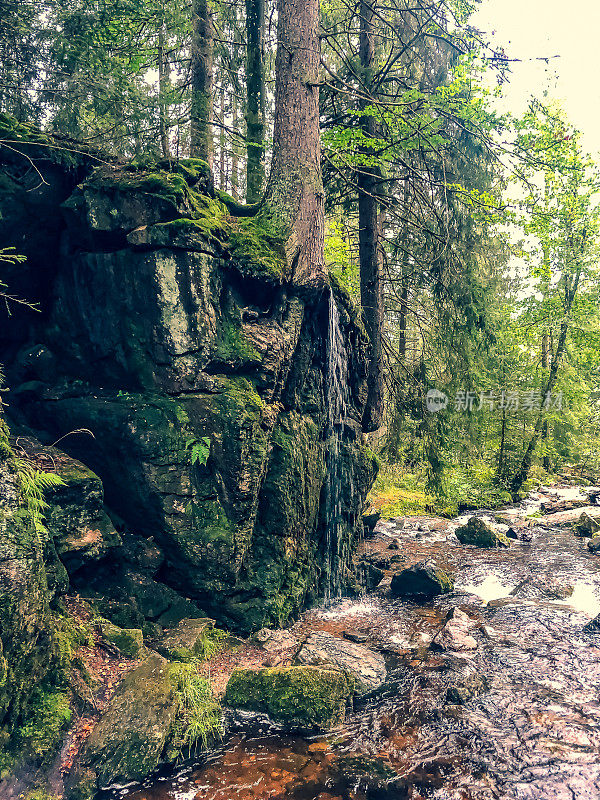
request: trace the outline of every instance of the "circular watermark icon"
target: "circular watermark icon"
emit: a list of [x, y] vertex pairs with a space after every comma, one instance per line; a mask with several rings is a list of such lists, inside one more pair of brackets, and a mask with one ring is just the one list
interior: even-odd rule
[[429, 413], [436, 413], [444, 409], [448, 406], [448, 396], [444, 393], [436, 389], [432, 389], [427, 392], [426, 399], [426, 408]]

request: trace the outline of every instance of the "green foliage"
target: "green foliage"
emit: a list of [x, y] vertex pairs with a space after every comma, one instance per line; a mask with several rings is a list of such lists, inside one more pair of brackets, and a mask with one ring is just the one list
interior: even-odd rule
[[65, 484], [59, 475], [42, 472], [26, 459], [16, 458], [15, 462], [17, 477], [23, 505], [27, 508], [33, 519], [36, 531], [40, 537], [48, 532], [44, 524], [45, 512], [50, 508], [45, 498], [45, 492]]
[[206, 437], [202, 437], [200, 440], [193, 438], [189, 438], [186, 440], [185, 447], [186, 451], [189, 451], [192, 465], [206, 465], [210, 454], [210, 438]]
[[227, 647], [227, 642], [229, 635], [226, 631], [216, 628], [207, 628], [202, 632], [201, 639], [201, 651], [198, 656], [204, 661], [208, 661]]
[[205, 749], [217, 739], [222, 738], [221, 708], [213, 696], [209, 680], [199, 673], [199, 661], [173, 663], [170, 667], [170, 674], [175, 690], [178, 707], [177, 719], [172, 736], [172, 746], [179, 752], [185, 747], [190, 752], [200, 744]]

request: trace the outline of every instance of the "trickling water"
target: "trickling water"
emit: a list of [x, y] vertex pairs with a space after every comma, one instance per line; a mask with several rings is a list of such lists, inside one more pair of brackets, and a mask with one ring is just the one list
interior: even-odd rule
[[333, 293], [330, 291], [328, 315], [327, 362], [327, 424], [326, 437], [327, 445], [326, 510], [325, 571], [325, 600], [341, 596], [342, 576], [345, 567], [349, 565], [350, 553], [349, 542], [344, 534], [343, 513], [344, 477], [342, 446], [343, 433], [348, 413], [349, 399], [348, 370], [348, 356], [340, 324], [340, 315]]

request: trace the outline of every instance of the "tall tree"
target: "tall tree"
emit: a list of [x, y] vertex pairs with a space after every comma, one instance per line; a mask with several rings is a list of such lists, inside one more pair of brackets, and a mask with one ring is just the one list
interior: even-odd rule
[[191, 82], [190, 143], [191, 156], [203, 159], [212, 167], [213, 155], [212, 125], [213, 101], [213, 61], [214, 41], [210, 0], [192, 0], [192, 32], [190, 78]]
[[320, 41], [319, 36], [319, 0], [277, 0], [278, 13], [274, 134], [272, 163], [266, 195], [267, 204], [279, 218], [286, 243], [286, 252], [291, 278], [297, 285], [322, 286], [328, 282], [324, 264], [324, 193], [322, 183], [319, 102]]
[[[367, 431], [374, 431], [380, 427], [383, 417], [384, 403], [383, 380], [383, 320], [384, 316], [383, 299], [382, 248], [381, 234], [382, 222], [378, 199], [381, 182], [381, 170], [367, 162], [359, 168], [358, 178], [359, 234], [359, 247], [361, 298], [362, 311], [370, 346], [368, 385], [369, 391], [363, 424]], [[375, 115], [369, 112], [374, 92], [376, 0], [360, 0], [360, 52], [361, 74], [364, 94], [361, 104], [365, 113], [361, 120], [362, 132], [367, 140], [373, 140], [377, 135]], [[370, 152], [366, 147], [365, 154]]]
[[247, 50], [246, 70], [247, 92], [246, 117], [247, 175], [247, 202], [251, 204], [260, 201], [264, 187], [265, 173], [264, 162], [265, 142], [265, 0], [246, 0], [246, 28]]

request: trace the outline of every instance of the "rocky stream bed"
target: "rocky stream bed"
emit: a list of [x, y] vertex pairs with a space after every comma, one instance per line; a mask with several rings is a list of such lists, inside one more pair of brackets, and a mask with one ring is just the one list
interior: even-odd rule
[[[377, 589], [359, 598], [341, 600], [306, 612], [288, 632], [287, 645], [321, 630], [342, 640], [355, 639], [386, 658], [387, 676], [383, 685], [357, 699], [345, 722], [327, 735], [291, 735], [271, 727], [264, 718], [243, 715], [233, 718], [224, 744], [201, 761], [155, 777], [145, 785], [114, 788], [110, 796], [138, 800], [366, 800], [435, 798], [439, 800], [591, 800], [600, 796], [600, 631], [589, 624], [600, 612], [600, 558], [588, 548], [589, 539], [575, 536], [571, 524], [582, 512], [583, 496], [576, 487], [532, 495], [525, 502], [502, 511], [503, 522], [513, 526], [511, 547], [490, 549], [460, 544], [454, 532], [471, 514], [452, 521], [411, 518], [380, 522], [363, 547], [363, 559], [385, 573]], [[424, 559], [432, 559], [455, 578], [454, 590], [428, 601], [395, 599], [389, 594], [392, 572]], [[540, 507], [549, 503], [560, 511], [540, 517]], [[492, 520], [498, 515], [480, 510], [476, 516]], [[591, 506], [591, 517], [600, 512]]]

